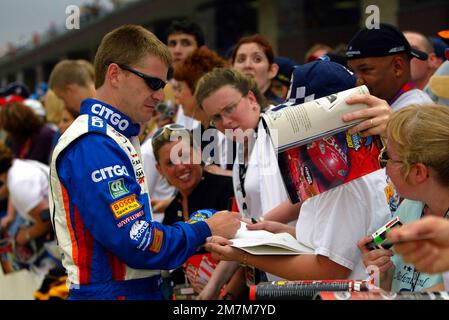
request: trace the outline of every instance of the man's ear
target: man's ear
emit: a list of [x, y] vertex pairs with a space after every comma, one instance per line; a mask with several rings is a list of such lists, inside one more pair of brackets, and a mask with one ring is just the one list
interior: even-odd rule
[[269, 68], [268, 77], [270, 80], [274, 78], [277, 74], [279, 69], [279, 65], [275, 63], [274, 64], [273, 62]]
[[120, 69], [117, 64], [113, 63], [111, 63], [107, 68], [105, 78], [113, 87], [117, 87], [119, 86], [120, 76], [121, 74]]
[[75, 93], [77, 89], [77, 85], [74, 83], [70, 83], [72, 84], [67, 84], [65, 87], [64, 92], [67, 94], [71, 94]]
[[393, 59], [393, 69], [394, 73], [397, 78], [401, 77], [404, 73], [406, 69], [406, 63], [410, 63], [409, 62], [406, 58], [399, 56], [395, 56]]
[[247, 95], [250, 102], [252, 106], [257, 105], [258, 105], [258, 102], [256, 97], [253, 91], [251, 90], [250, 90]]
[[438, 67], [438, 59], [435, 53], [431, 53], [429, 54], [428, 55], [428, 63], [429, 67], [433, 70], [436, 70]]

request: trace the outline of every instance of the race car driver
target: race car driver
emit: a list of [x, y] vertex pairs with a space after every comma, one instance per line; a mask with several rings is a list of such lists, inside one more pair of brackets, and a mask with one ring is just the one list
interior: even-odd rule
[[156, 105], [163, 100], [163, 89], [171, 59], [167, 48], [152, 33], [140, 26], [126, 25], [109, 32], [103, 39], [95, 57], [97, 100], [89, 99], [83, 101], [80, 115], [61, 137], [54, 151], [51, 164], [51, 201], [52, 221], [58, 240], [63, 262], [68, 274], [70, 295], [68, 299], [161, 299], [160, 284], [160, 269], [172, 269], [178, 267], [204, 243], [207, 237], [215, 234], [230, 238], [234, 236], [240, 224], [238, 213], [221, 212], [203, 222], [193, 224], [177, 223], [172, 226], [165, 226], [152, 220], [152, 213], [142, 165], [138, 138], [139, 124], [149, 121]]

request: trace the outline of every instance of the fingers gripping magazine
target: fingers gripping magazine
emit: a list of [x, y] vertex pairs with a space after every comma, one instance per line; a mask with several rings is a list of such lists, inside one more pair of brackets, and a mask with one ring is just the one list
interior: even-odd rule
[[377, 170], [381, 168], [378, 159], [382, 144], [379, 136], [373, 136], [363, 138], [358, 134], [350, 135], [346, 130], [362, 121], [345, 122], [341, 120], [342, 115], [352, 111], [363, 109], [369, 107], [364, 104], [346, 105], [345, 100], [354, 94], [368, 94], [369, 92], [366, 86], [361, 86], [298, 105], [282, 105], [266, 112], [262, 117], [265, 126], [278, 153], [278, 162], [282, 177], [292, 203], [300, 202], [318, 194]]

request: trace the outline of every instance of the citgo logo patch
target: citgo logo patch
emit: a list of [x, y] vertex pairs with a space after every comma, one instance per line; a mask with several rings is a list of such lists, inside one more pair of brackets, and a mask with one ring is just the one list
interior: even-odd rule
[[132, 195], [126, 197], [117, 201], [116, 201], [110, 205], [110, 207], [116, 219], [128, 214], [133, 211], [142, 207], [141, 206], [137, 201], [136, 199], [136, 195], [132, 194]]

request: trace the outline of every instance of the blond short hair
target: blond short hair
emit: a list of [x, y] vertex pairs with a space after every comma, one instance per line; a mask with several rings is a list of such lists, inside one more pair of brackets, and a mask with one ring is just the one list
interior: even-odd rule
[[101, 42], [96, 54], [94, 63], [96, 79], [95, 80], [95, 88], [99, 88], [104, 84], [106, 72], [109, 64], [113, 62], [118, 64], [122, 64], [132, 66], [139, 63], [145, 56], [149, 54], [159, 58], [170, 68], [172, 63], [172, 59], [167, 47], [152, 33], [141, 26], [135, 25], [123, 25], [105, 35]]
[[95, 84], [95, 70], [94, 65], [90, 62], [86, 60], [82, 59], [77, 59], [79, 60], [76, 60], [79, 64], [85, 68], [88, 73], [89, 76], [93, 84], [94, 82]]
[[407, 177], [413, 164], [422, 163], [433, 168], [437, 175], [437, 179], [443, 186], [449, 186], [449, 107], [441, 105], [412, 105], [393, 113], [388, 123], [387, 128], [388, 138], [395, 148], [396, 152], [401, 160], [403, 174]]
[[65, 59], [56, 64], [52, 71], [50, 75], [49, 82], [49, 88], [54, 90], [56, 89], [65, 90], [67, 85], [74, 84], [84, 87], [86, 87], [93, 84], [93, 76], [91, 75], [91, 71], [92, 65], [88, 61], [82, 60], [75, 60]]
[[57, 124], [61, 121], [62, 117], [62, 114], [65, 106], [64, 101], [57, 97], [53, 90], [49, 89], [44, 97], [44, 105], [46, 113], [46, 119], [47, 121], [52, 123]]

